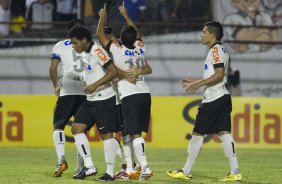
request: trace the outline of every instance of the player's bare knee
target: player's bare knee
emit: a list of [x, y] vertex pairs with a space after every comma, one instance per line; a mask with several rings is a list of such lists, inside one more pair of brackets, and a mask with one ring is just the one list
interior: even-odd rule
[[131, 142], [133, 139], [131, 135], [126, 135], [122, 137], [122, 142], [125, 144]]
[[101, 134], [101, 138], [103, 141], [109, 139], [113, 138], [113, 133], [104, 133], [106, 134]]
[[73, 123], [71, 131], [73, 135], [75, 134], [84, 133], [86, 130], [86, 125], [77, 123]]
[[135, 134], [137, 135], [132, 135], [132, 138], [135, 139], [141, 137], [141, 134]]

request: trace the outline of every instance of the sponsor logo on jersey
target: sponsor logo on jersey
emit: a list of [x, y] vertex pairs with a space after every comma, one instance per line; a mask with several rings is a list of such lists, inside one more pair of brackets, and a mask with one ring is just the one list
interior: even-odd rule
[[208, 69], [208, 65], [206, 63], [204, 66], [205, 71], [206, 70]]
[[218, 47], [213, 47], [212, 50], [212, 54], [214, 62], [216, 63], [220, 62], [220, 60], [218, 52]]
[[67, 46], [72, 44], [71, 41], [68, 40], [63, 43]]
[[103, 62], [104, 63], [106, 63], [109, 59], [102, 51], [100, 48], [96, 49], [95, 51], [97, 55]]
[[134, 51], [126, 50], [124, 54], [127, 56], [137, 56], [144, 55], [144, 51], [141, 49], [138, 50], [140, 51]]

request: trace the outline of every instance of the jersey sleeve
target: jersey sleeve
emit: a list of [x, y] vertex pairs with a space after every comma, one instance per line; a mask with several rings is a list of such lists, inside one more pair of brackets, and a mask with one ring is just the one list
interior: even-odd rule
[[103, 48], [99, 47], [97, 47], [94, 51], [96, 56], [97, 56], [99, 64], [105, 68], [112, 63], [112, 61], [105, 50]]
[[122, 50], [123, 46], [117, 41], [112, 41], [110, 42], [108, 47], [110, 52], [111, 52], [114, 57], [116, 57], [114, 56], [121, 54], [119, 53], [123, 51]]
[[137, 39], [134, 44], [135, 46], [141, 49], [143, 49], [141, 50], [145, 52], [145, 46], [144, 42], [140, 39]]
[[212, 62], [214, 66], [214, 68], [217, 68], [224, 67], [224, 56], [223, 52], [221, 48], [217, 46], [213, 46], [215, 47], [212, 47]]
[[53, 48], [51, 56], [51, 59], [57, 59], [61, 61], [60, 51], [59, 46], [57, 43]]

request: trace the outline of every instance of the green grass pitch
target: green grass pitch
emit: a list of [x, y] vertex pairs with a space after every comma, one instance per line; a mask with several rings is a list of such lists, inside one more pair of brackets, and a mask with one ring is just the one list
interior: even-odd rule
[[[63, 176], [59, 178], [54, 178], [53, 175], [57, 161], [54, 148], [1, 148], [0, 149], [0, 184], [26, 184], [30, 183], [47, 184], [51, 184], [55, 183], [60, 184], [88, 184], [101, 183], [95, 180], [105, 172], [105, 166], [102, 149], [91, 148], [93, 161], [98, 169], [98, 174], [93, 177], [89, 177], [84, 180], [73, 180], [72, 176], [76, 167], [76, 153], [75, 148], [67, 148], [66, 153], [66, 157], [69, 164], [69, 169], [65, 171]], [[170, 179], [165, 173], [168, 170], [180, 168], [183, 166], [186, 160], [186, 149], [147, 149], [147, 158], [151, 168], [153, 170], [154, 176], [147, 181], [114, 181], [109, 183], [121, 183], [128, 184], [132, 183], [177, 184], [187, 183], [198, 184], [220, 183], [222, 182], [215, 182], [229, 172], [229, 164], [221, 149], [203, 149], [200, 154], [193, 169], [193, 179], [187, 181]], [[247, 149], [237, 149], [237, 155], [239, 160], [239, 164], [243, 178], [241, 183], [252, 184], [282, 184], [282, 150], [269, 150]], [[121, 164], [119, 157], [116, 157], [116, 170], [117, 172]]]

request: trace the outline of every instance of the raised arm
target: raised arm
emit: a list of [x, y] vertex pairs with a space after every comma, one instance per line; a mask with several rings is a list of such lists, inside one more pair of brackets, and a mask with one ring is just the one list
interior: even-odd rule
[[107, 18], [106, 3], [104, 4], [104, 8], [99, 11], [99, 17], [100, 17], [97, 28], [96, 33], [96, 35], [100, 43], [103, 47], [106, 47], [110, 40], [108, 38], [104, 31], [104, 27], [106, 26]]
[[128, 26], [130, 26], [134, 27], [135, 31], [136, 29], [137, 35], [137, 39], [141, 39], [141, 34], [138, 29], [134, 22], [133, 21], [129, 16], [127, 10], [125, 6], [125, 3], [124, 0], [122, 6], [119, 7], [119, 10], [121, 14], [124, 18]]

